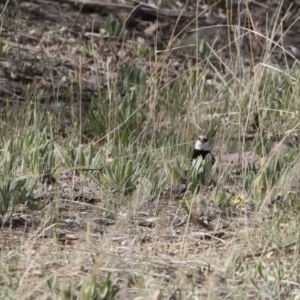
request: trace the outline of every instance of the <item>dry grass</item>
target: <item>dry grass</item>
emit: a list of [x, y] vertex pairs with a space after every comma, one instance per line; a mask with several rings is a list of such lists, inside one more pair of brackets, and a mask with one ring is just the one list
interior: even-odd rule
[[[178, 32], [173, 31], [168, 46], [162, 47], [158, 38], [148, 37], [159, 49], [129, 33], [125, 35], [115, 17], [94, 16], [93, 26], [80, 37], [76, 32], [83, 24], [90, 25], [91, 15], [72, 10], [65, 12], [50, 4], [44, 20], [36, 14], [38, 7], [5, 8], [1, 16], [3, 23], [0, 45], [3, 80], [0, 84], [2, 153], [1, 162], [0, 207], [2, 214], [0, 274], [0, 299], [273, 299], [297, 299], [300, 290], [298, 230], [299, 226], [299, 178], [298, 121], [299, 75], [298, 60], [292, 58], [287, 48], [294, 45], [283, 28], [292, 24], [281, 24], [284, 3], [278, 3], [278, 9], [272, 7], [273, 19], [264, 27], [257, 24], [256, 9], [245, 8], [253, 28], [232, 19], [228, 36], [226, 26], [214, 27], [212, 33], [198, 23], [197, 34], [174, 38]], [[200, 132], [210, 137], [215, 155], [253, 151], [263, 159], [263, 163], [251, 164], [237, 162], [227, 166], [218, 161], [216, 170], [206, 162], [200, 166], [217, 184], [210, 186], [204, 185], [203, 174], [191, 172], [189, 162], [193, 141]], [[251, 126], [257, 113], [259, 117], [259, 126]], [[277, 146], [275, 142], [277, 133], [284, 134]], [[185, 47], [194, 41], [199, 46]], [[207, 10], [213, 14], [216, 4]], [[249, 133], [254, 139], [245, 140]]]

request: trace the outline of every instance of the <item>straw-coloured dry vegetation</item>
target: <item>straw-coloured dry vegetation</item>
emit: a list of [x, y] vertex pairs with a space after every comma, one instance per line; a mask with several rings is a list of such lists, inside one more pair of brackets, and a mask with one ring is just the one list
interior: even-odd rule
[[[300, 42], [300, 5], [295, 1], [239, 1], [231, 0], [167, 1], [139, 4], [135, 1], [110, 1], [40, 0], [24, 1], [0, 1], [0, 97], [1, 101], [0, 212], [1, 233], [0, 256], [0, 299], [178, 299], [296, 299], [300, 298], [299, 257], [300, 162], [299, 157], [300, 74], [299, 70]], [[216, 163], [201, 159], [192, 167], [190, 161], [195, 141], [200, 133], [208, 136]]]

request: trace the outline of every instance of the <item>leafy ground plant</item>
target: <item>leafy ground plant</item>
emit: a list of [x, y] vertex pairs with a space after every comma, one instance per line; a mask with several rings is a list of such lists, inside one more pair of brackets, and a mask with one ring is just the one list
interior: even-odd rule
[[5, 178], [7, 179], [3, 180], [0, 186], [0, 214], [3, 215], [10, 209], [12, 214], [13, 212], [15, 207], [20, 204], [23, 204], [30, 200], [32, 195], [33, 187], [30, 189], [26, 187], [26, 178], [17, 178], [13, 179], [9, 178]]

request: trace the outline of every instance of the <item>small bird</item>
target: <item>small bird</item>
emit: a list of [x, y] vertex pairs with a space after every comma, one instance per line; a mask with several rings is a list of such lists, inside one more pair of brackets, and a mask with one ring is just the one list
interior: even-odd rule
[[195, 163], [198, 157], [201, 156], [203, 160], [209, 153], [211, 156], [211, 161], [213, 165], [215, 163], [215, 159], [211, 152], [210, 146], [208, 140], [208, 138], [204, 135], [200, 135], [198, 138], [198, 139], [195, 144], [194, 151], [191, 160], [192, 165], [195, 165]]

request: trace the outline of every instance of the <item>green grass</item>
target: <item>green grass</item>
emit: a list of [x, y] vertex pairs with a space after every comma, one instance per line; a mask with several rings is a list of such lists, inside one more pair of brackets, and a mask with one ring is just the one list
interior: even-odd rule
[[[143, 45], [143, 51], [122, 32], [122, 24], [109, 15], [104, 24], [105, 33], [100, 33], [99, 41], [108, 47], [118, 39], [118, 46], [132, 55], [130, 61], [114, 60], [106, 65], [101, 58], [95, 41], [89, 39], [73, 57], [75, 63], [71, 81], [64, 85], [51, 59], [45, 59], [46, 69], [44, 76], [52, 86], [22, 83], [24, 100], [15, 104], [13, 97], [6, 96], [1, 106], [0, 211], [3, 222], [0, 267], [0, 299], [150, 299], [160, 288], [164, 299], [169, 299], [175, 292], [181, 295], [179, 299], [296, 299], [299, 292], [299, 179], [299, 146], [285, 148], [282, 141], [276, 147], [268, 137], [269, 132], [299, 135], [299, 65], [297, 60], [293, 68], [272, 63], [266, 56], [254, 64], [254, 58], [245, 58], [236, 50], [228, 60], [221, 58], [216, 65], [217, 43], [213, 50], [201, 40], [201, 48], [185, 52], [183, 61], [179, 52], [171, 51], [166, 54]], [[199, 134], [208, 134], [217, 162], [213, 167], [208, 160], [198, 162], [195, 168], [191, 168], [190, 159], [195, 140]], [[265, 161], [256, 165], [246, 163], [223, 166], [219, 160], [219, 153], [236, 153], [253, 150]], [[253, 140], [246, 141], [242, 138], [252, 125], [255, 113], [259, 115], [260, 125]], [[18, 50], [1, 40], [0, 53], [4, 58], [16, 55]], [[211, 226], [210, 231], [192, 220], [199, 218]], [[245, 200], [241, 205], [234, 205], [232, 200], [238, 197]], [[83, 69], [91, 62], [97, 71]], [[55, 178], [56, 183], [48, 184], [44, 178]], [[87, 84], [95, 81], [93, 93]], [[52, 52], [54, 62], [59, 52]], [[101, 77], [104, 64], [106, 75]], [[270, 46], [270, 40], [266, 39], [266, 46]], [[170, 65], [168, 57], [175, 62]], [[109, 80], [109, 74], [116, 74]]]

